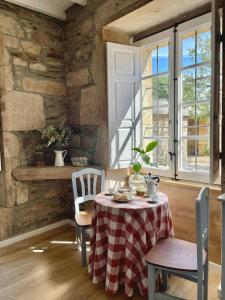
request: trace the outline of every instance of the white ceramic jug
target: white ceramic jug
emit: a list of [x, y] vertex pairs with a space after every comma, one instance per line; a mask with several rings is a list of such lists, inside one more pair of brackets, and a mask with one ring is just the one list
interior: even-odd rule
[[58, 150], [54, 150], [55, 154], [55, 166], [59, 167], [64, 166], [64, 159], [67, 153], [67, 150], [60, 151]]
[[151, 174], [148, 175], [150, 176], [146, 178], [147, 184], [147, 197], [152, 197], [154, 198], [156, 196], [158, 188], [158, 184], [160, 180], [159, 177], [155, 176], [151, 176]]

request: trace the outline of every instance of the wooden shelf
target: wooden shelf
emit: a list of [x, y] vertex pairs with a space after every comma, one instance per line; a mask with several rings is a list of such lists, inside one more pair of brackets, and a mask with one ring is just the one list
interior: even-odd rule
[[71, 179], [71, 176], [74, 171], [78, 171], [82, 169], [90, 167], [92, 168], [96, 168], [98, 169], [102, 167], [94, 165], [90, 165], [86, 167], [65, 166], [63, 167], [46, 166], [40, 167], [20, 167], [13, 169], [12, 174], [16, 180], [21, 181], [33, 181], [52, 180], [67, 180]]

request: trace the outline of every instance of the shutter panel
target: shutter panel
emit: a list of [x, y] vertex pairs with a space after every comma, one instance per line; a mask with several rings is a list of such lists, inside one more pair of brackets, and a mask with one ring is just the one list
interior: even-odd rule
[[220, 140], [219, 131], [219, 117], [220, 95], [220, 36], [220, 27], [221, 21], [220, 23], [219, 4], [219, 0], [212, 0], [212, 51], [211, 55], [212, 59], [212, 79], [211, 84], [212, 82], [211, 101], [211, 114], [210, 125], [211, 129], [210, 136], [210, 146], [211, 144], [210, 153], [210, 183], [213, 184], [219, 176], [219, 158], [220, 160], [219, 145]]
[[112, 43], [107, 43], [108, 92], [108, 125], [109, 133], [108, 131], [109, 139], [109, 165], [111, 169], [120, 168], [125, 168], [129, 166], [133, 159], [133, 154], [131, 148], [140, 144], [140, 134], [141, 130], [140, 123], [140, 110], [141, 106], [140, 87], [140, 57], [139, 48], [130, 46]]

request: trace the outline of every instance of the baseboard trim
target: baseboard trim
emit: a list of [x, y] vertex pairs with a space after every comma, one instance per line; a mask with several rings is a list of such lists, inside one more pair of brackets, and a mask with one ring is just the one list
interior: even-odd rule
[[27, 239], [38, 235], [43, 233], [57, 228], [68, 224], [75, 227], [75, 223], [73, 220], [69, 219], [64, 219], [66, 220], [59, 221], [55, 223], [36, 229], [26, 233], [18, 235], [2, 241], [0, 241], [0, 248], [2, 248], [13, 244]]

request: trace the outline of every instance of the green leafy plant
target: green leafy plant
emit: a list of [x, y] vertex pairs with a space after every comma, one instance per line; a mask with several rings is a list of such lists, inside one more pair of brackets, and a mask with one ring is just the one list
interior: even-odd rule
[[152, 141], [147, 145], [145, 150], [137, 147], [132, 148], [132, 150], [139, 154], [140, 158], [141, 158], [141, 162], [135, 162], [132, 166], [132, 168], [135, 173], [139, 173], [142, 167], [142, 164], [145, 163], [147, 165], [151, 165], [150, 158], [148, 155], [158, 144], [158, 141]]
[[35, 133], [39, 134], [42, 141], [42, 145], [39, 145], [39, 148], [46, 149], [44, 148], [49, 148], [53, 150], [63, 150], [68, 147], [70, 143], [71, 129], [70, 127], [65, 124], [65, 120], [57, 126], [50, 125], [44, 128], [35, 130]]

